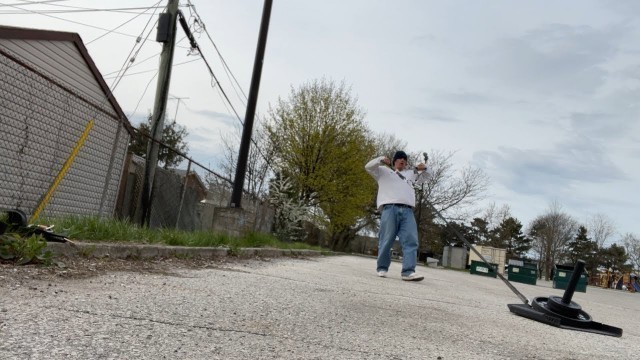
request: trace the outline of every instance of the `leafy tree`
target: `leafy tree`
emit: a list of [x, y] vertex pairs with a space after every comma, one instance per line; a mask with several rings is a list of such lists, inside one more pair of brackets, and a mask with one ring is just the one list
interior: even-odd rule
[[360, 221], [365, 215], [367, 206], [371, 204], [371, 197], [375, 190], [375, 183], [364, 169], [364, 164], [373, 156], [374, 148], [369, 132], [364, 123], [364, 113], [344, 83], [338, 84], [324, 79], [309, 82], [296, 89], [292, 88], [288, 100], [279, 99], [275, 107], [269, 109], [269, 121], [266, 125], [269, 142], [274, 150], [274, 167], [283, 177], [290, 180], [292, 187], [301, 200], [307, 202], [316, 196], [316, 221], [330, 233], [330, 248], [338, 250], [345, 249], [358, 230], [364, 226]]
[[[185, 126], [176, 123], [175, 119], [165, 125], [162, 134], [162, 143], [184, 154], [188, 153], [188, 145], [185, 140], [188, 133]], [[150, 113], [146, 121], [140, 124], [136, 135], [132, 137], [129, 146], [129, 150], [135, 154], [145, 158], [147, 155], [152, 117]], [[161, 145], [159, 148], [158, 161], [164, 169], [174, 168], [182, 162], [183, 158], [182, 156], [166, 147]]]

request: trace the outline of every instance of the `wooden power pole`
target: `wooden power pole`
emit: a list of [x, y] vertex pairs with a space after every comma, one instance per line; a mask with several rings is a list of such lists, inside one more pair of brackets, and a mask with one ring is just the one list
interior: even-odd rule
[[245, 177], [247, 161], [248, 157], [252, 133], [252, 129], [254, 120], [263, 62], [273, 0], [265, 0], [264, 5], [259, 35], [248, 99], [247, 100], [247, 106], [238, 158], [230, 205], [231, 208], [240, 208]]
[[142, 197], [142, 212], [141, 225], [148, 225], [150, 219], [153, 188], [156, 167], [158, 162], [159, 142], [162, 138], [171, 74], [175, 44], [178, 9], [179, 0], [169, 0], [166, 12], [161, 14], [158, 23], [158, 28], [156, 41], [163, 43], [160, 61], [160, 68], [158, 74], [157, 86], [152, 117], [151, 134], [152, 140], [148, 144]]

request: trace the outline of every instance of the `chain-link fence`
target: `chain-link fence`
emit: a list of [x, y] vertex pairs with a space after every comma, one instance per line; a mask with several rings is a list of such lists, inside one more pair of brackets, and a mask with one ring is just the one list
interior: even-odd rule
[[[96, 72], [87, 68], [90, 62], [67, 40], [55, 44], [43, 42], [14, 42], [0, 37], [0, 208], [23, 210], [30, 217], [53, 218], [71, 215], [127, 218], [136, 223], [141, 223], [141, 200], [145, 163], [144, 158], [127, 153], [130, 136], [135, 134], [118, 106], [107, 99], [109, 91]], [[232, 185], [230, 180], [161, 143], [164, 149], [182, 158], [181, 169], [157, 169], [152, 194], [149, 226], [156, 228], [175, 228], [185, 230], [219, 230], [224, 222], [218, 221], [224, 208], [228, 208]], [[244, 215], [249, 229], [255, 231], [270, 231], [273, 214], [268, 205], [251, 196], [243, 196]]]
[[[174, 228], [189, 231], [221, 231], [219, 218], [224, 208], [228, 208], [232, 189], [232, 181], [160, 142], [161, 153], [175, 154], [182, 159], [178, 169], [166, 169], [158, 167], [155, 173], [150, 207], [149, 226], [153, 228]], [[117, 207], [117, 215], [140, 224], [142, 217], [142, 197], [145, 167], [145, 158], [130, 153]], [[253, 231], [270, 232], [273, 222], [273, 211], [267, 202], [262, 201], [246, 193], [243, 197], [243, 208], [248, 228]]]
[[[39, 216], [58, 217], [68, 215], [113, 216], [129, 135], [117, 113], [106, 102], [100, 103], [82, 96], [79, 92], [48, 75], [45, 70], [35, 68], [7, 51], [0, 48], [0, 207], [21, 209], [32, 216], [37, 209], [43, 209]], [[91, 120], [95, 123], [89, 130], [83, 142], [82, 136]]]

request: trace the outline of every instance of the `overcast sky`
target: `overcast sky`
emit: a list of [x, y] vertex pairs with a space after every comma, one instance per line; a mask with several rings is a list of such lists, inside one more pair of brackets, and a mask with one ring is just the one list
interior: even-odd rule
[[[640, 233], [639, 217], [640, 135], [639, 106], [640, 86], [640, 2], [632, 0], [572, 1], [472, 1], [274, 0], [259, 99], [258, 112], [263, 112], [280, 97], [287, 97], [292, 86], [323, 77], [347, 83], [367, 114], [366, 121], [373, 131], [391, 133], [408, 142], [408, 151], [456, 151], [453, 160], [457, 169], [469, 164], [483, 168], [492, 180], [486, 203], [506, 204], [525, 226], [555, 201], [580, 222], [599, 212], [613, 219], [619, 233]], [[10, 0], [0, 7], [0, 24], [78, 32], [110, 85], [150, 18], [143, 40], [156, 19], [151, 10], [133, 19], [141, 11], [22, 14], [20, 8], [38, 12], [78, 10], [67, 7], [108, 8], [152, 7], [157, 2], [148, 0], [108, 1], [87, 0], [56, 1], [45, 4], [18, 5], [21, 0]], [[177, 120], [188, 127], [191, 155], [200, 162], [216, 167], [220, 159], [220, 136], [240, 125], [238, 120], [214, 87], [203, 61], [189, 54], [188, 43], [179, 29], [180, 46], [176, 51], [170, 94], [186, 98], [179, 103]], [[208, 31], [244, 91], [248, 93], [262, 9], [263, 0], [191, 0]], [[155, 29], [142, 47], [133, 65], [114, 91], [117, 99], [134, 124], [139, 123], [153, 106], [156, 72], [161, 45], [155, 42]], [[246, 111], [206, 34], [200, 32], [197, 37], [204, 54], [241, 117]], [[173, 118], [178, 100], [170, 101], [168, 113]], [[111, 29], [130, 21], [104, 37], [105, 31], [88, 26]], [[189, 18], [190, 8], [180, 8]]]

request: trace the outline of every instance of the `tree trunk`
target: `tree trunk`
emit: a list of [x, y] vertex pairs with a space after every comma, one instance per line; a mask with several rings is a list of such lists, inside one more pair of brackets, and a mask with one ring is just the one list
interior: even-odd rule
[[344, 251], [348, 250], [350, 242], [355, 238], [355, 230], [351, 229], [348, 229], [340, 231], [336, 231], [331, 234], [331, 249], [334, 251], [344, 252]]

